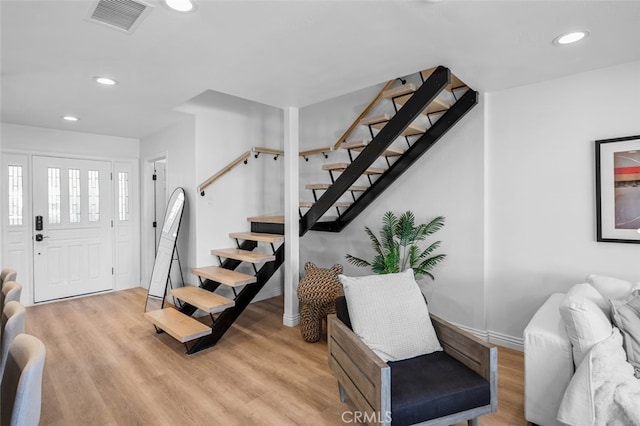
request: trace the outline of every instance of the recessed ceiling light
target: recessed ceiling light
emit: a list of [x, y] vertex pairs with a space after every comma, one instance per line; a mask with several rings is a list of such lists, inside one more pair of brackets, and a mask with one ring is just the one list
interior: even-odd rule
[[166, 5], [172, 9], [181, 12], [188, 12], [193, 10], [196, 4], [191, 0], [165, 0]]
[[101, 76], [97, 76], [93, 78], [96, 82], [102, 85], [111, 86], [118, 84], [118, 81], [114, 79], [107, 77]]
[[72, 122], [76, 122], [80, 119], [78, 117], [70, 115], [65, 115], [61, 117], [63, 118], [62, 119], [66, 121]]
[[585, 38], [589, 35], [589, 31], [576, 31], [578, 32], [573, 32], [561, 35], [557, 37], [553, 40], [553, 44], [559, 45], [563, 45], [572, 44], [577, 42]]

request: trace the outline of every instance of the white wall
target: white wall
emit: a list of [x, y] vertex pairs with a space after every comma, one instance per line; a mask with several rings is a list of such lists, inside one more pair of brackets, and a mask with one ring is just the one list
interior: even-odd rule
[[135, 139], [77, 132], [1, 123], [2, 150], [7, 150], [34, 151], [32, 152], [82, 156], [95, 158], [99, 157], [118, 158], [138, 158], [140, 150], [139, 140]]
[[599, 70], [518, 88], [488, 94], [487, 171], [488, 176], [487, 207], [488, 213], [487, 328], [496, 332], [521, 338], [523, 330], [535, 311], [551, 293], [567, 291], [573, 284], [582, 282], [588, 273], [604, 274], [636, 281], [640, 280], [640, 246], [635, 244], [597, 243], [595, 239], [595, 140], [640, 134], [640, 61], [628, 64]]
[[[217, 258], [210, 254], [211, 249], [235, 247], [235, 241], [228, 237], [229, 232], [250, 231], [250, 225], [246, 217], [261, 215], [283, 214], [284, 190], [284, 162], [280, 159], [275, 161], [272, 155], [261, 154], [257, 159], [251, 156], [246, 165], [240, 164], [206, 189], [204, 198], [198, 194], [195, 199], [196, 225], [195, 265], [200, 267], [219, 264]], [[195, 187], [226, 166], [244, 152], [255, 146], [282, 150], [283, 136], [283, 110], [216, 92], [208, 91], [180, 107], [181, 111], [195, 114]], [[260, 298], [282, 293], [282, 272], [278, 271], [261, 292]], [[242, 264], [238, 270], [253, 274], [252, 268]], [[272, 251], [268, 245], [259, 249], [268, 252]]]
[[[355, 267], [347, 263], [344, 257], [347, 253], [369, 259], [374, 256], [368, 238], [364, 232], [364, 225], [378, 231], [383, 213], [389, 210], [399, 214], [411, 209], [422, 224], [439, 215], [446, 216], [446, 226], [433, 236], [433, 240], [442, 240], [442, 246], [439, 252], [447, 254], [446, 260], [434, 270], [435, 282], [427, 278], [419, 282], [428, 298], [431, 311], [449, 320], [480, 330], [485, 330], [484, 283], [484, 144], [483, 140], [484, 124], [482, 101], [355, 220], [340, 233], [308, 232], [300, 241], [300, 262], [312, 261], [323, 268], [338, 263], [342, 264], [347, 275], [366, 275], [371, 273], [369, 269]], [[342, 97], [301, 109], [301, 150], [333, 144], [375, 95], [380, 87], [373, 87]], [[327, 160], [318, 155], [300, 164], [301, 184], [329, 182], [326, 172], [317, 172], [323, 163], [342, 161], [345, 157], [345, 152], [333, 152]], [[301, 188], [300, 200], [312, 200], [312, 195]], [[361, 129], [351, 139], [360, 139], [368, 133]]]
[[[187, 282], [193, 282], [190, 272], [196, 265], [195, 255], [196, 251], [196, 205], [197, 201], [196, 178], [194, 165], [195, 153], [195, 118], [190, 115], [185, 115], [181, 121], [169, 127], [142, 139], [140, 147], [140, 157], [143, 164], [141, 169], [145, 170], [149, 162], [161, 157], [167, 157], [167, 188], [169, 193], [166, 198], [178, 187], [183, 187], [187, 199], [178, 238], [178, 249], [181, 261], [182, 271]], [[150, 209], [144, 208], [145, 213], [142, 220], [142, 240], [143, 272], [142, 285], [148, 287], [153, 262], [147, 261], [154, 258], [153, 251], [154, 237], [151, 217], [148, 213]], [[142, 188], [144, 206], [148, 207], [152, 205], [152, 187], [149, 175], [144, 177]], [[174, 282], [180, 283], [178, 270], [175, 266], [172, 270]], [[159, 227], [164, 219], [159, 218]]]
[[[117, 137], [35, 127], [4, 123], [0, 123], [0, 137], [3, 156], [11, 155], [15, 158], [21, 158], [21, 162], [24, 166], [24, 201], [25, 229], [23, 245], [27, 251], [19, 275], [19, 280], [24, 285], [22, 301], [26, 304], [33, 304], [31, 271], [32, 265], [32, 249], [31, 238], [33, 231], [30, 190], [30, 167], [32, 155], [46, 155], [76, 158], [111, 160], [113, 172], [126, 170], [130, 175], [130, 212], [136, 212], [140, 210], [138, 187], [138, 161], [140, 150], [140, 144], [138, 139]], [[128, 272], [116, 275], [116, 290], [137, 286], [139, 282], [139, 222], [136, 214], [131, 223], [132, 227], [124, 231], [118, 227], [118, 246], [126, 249], [131, 262], [116, 261]], [[2, 238], [6, 238], [6, 227], [2, 221]], [[5, 182], [1, 179], [2, 190], [1, 194], [5, 194]], [[4, 262], [5, 250], [1, 250]]]
[[[422, 283], [433, 311], [452, 321], [479, 331], [485, 331], [490, 339], [514, 347], [521, 346], [523, 329], [535, 311], [551, 293], [565, 291], [590, 273], [605, 274], [636, 281], [640, 279], [639, 250], [637, 244], [595, 243], [595, 213], [594, 140], [639, 134], [640, 63], [636, 62], [482, 96], [478, 106], [354, 222], [339, 234], [311, 232], [301, 239], [301, 264], [310, 259], [323, 267], [341, 262], [347, 274], [364, 275], [367, 271], [346, 264], [344, 253], [373, 257], [362, 227], [378, 228], [385, 210], [401, 212], [410, 209], [425, 220], [436, 215], [447, 216], [446, 227], [435, 236], [443, 241], [442, 251], [449, 256], [435, 271], [436, 281]], [[301, 149], [309, 149], [333, 143], [349, 123], [339, 118], [356, 116], [378, 89], [371, 88], [353, 94], [301, 109]], [[328, 177], [317, 171], [323, 163], [342, 161], [345, 154], [335, 151], [328, 160], [318, 156], [301, 163], [301, 200], [312, 200], [303, 188], [305, 183], [328, 182]]]

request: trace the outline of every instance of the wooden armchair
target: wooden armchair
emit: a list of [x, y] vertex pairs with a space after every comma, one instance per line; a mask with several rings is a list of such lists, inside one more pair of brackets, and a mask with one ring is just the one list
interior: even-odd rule
[[444, 352], [436, 352], [407, 360], [385, 363], [353, 333], [343, 297], [338, 303], [338, 316], [330, 315], [328, 319], [328, 338], [329, 366], [338, 379], [341, 400], [345, 402], [347, 395], [355, 407], [360, 421], [372, 424], [390, 425], [392, 420], [394, 425], [403, 424], [448, 425], [467, 420], [470, 425], [477, 425], [477, 417], [497, 411], [497, 348], [486, 343], [446, 321], [431, 315], [434, 328]]

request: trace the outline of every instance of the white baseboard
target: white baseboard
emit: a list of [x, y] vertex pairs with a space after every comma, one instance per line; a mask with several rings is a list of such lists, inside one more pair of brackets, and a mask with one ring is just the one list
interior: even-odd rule
[[300, 315], [298, 314], [291, 316], [287, 316], [287, 314], [283, 315], [283, 325], [290, 327], [294, 327], [299, 325], [300, 323]]
[[506, 334], [493, 331], [489, 331], [489, 342], [494, 343], [498, 345], [506, 347], [522, 352], [524, 351], [524, 342], [523, 338], [514, 337]]
[[523, 352], [524, 350], [524, 345], [523, 338], [514, 337], [506, 334], [489, 330], [481, 330], [459, 324], [455, 324], [455, 325], [481, 339], [497, 345], [506, 347]]
[[483, 340], [488, 341], [489, 339], [489, 335], [487, 331], [477, 329], [463, 325], [455, 323], [453, 324], [465, 331], [466, 331]]
[[273, 297], [280, 296], [283, 294], [282, 289], [278, 287], [275, 287], [271, 288], [263, 288], [256, 296], [252, 301], [251, 303], [253, 303], [271, 298]]
[[[278, 296], [281, 296], [283, 293], [282, 289], [278, 287], [264, 291], [258, 294], [252, 303]], [[294, 327], [300, 325], [300, 315], [298, 314], [290, 316], [283, 314], [283, 325], [290, 327]]]

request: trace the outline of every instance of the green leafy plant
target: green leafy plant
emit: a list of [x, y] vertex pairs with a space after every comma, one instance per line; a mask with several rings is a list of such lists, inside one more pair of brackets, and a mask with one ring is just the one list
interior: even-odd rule
[[369, 237], [376, 255], [371, 262], [348, 254], [345, 256], [348, 262], [359, 267], [370, 267], [374, 273], [380, 274], [395, 273], [403, 271], [409, 268], [413, 269], [416, 278], [426, 275], [434, 279], [430, 271], [445, 258], [446, 254], [432, 254], [440, 247], [441, 241], [437, 241], [422, 250], [418, 243], [425, 240], [429, 236], [441, 229], [444, 225], [445, 218], [440, 215], [427, 224], [415, 225], [415, 215], [410, 211], [403, 213], [399, 218], [390, 210], [383, 215], [383, 225], [381, 229], [379, 238], [373, 233], [369, 227], [365, 227], [365, 231]]

